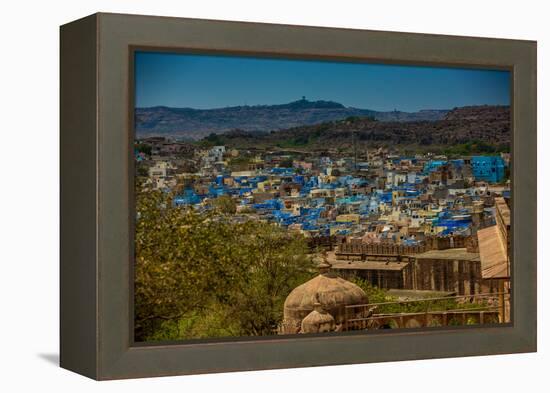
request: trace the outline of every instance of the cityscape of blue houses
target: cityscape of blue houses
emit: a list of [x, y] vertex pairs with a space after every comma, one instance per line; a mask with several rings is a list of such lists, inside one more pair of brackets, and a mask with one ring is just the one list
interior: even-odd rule
[[[236, 205], [235, 220], [254, 219], [268, 221], [310, 237], [335, 236], [363, 237], [367, 241], [414, 245], [428, 236], [444, 236], [456, 234], [471, 234], [473, 222], [494, 220], [494, 196], [509, 198], [509, 183], [506, 178], [510, 159], [504, 154], [452, 158], [430, 155], [401, 156], [382, 149], [369, 152], [359, 158], [343, 155], [318, 157], [283, 152], [259, 152], [241, 151], [220, 146], [196, 150], [184, 161], [193, 163], [195, 172], [180, 168], [177, 162], [183, 162], [176, 149], [166, 150], [171, 141], [162, 140], [150, 142], [154, 149], [150, 157], [136, 152], [137, 159], [148, 168], [146, 186], [173, 194], [173, 205], [204, 211], [212, 209], [212, 201], [218, 198], [230, 198]], [[236, 157], [248, 156], [245, 165], [236, 168], [231, 164]]]

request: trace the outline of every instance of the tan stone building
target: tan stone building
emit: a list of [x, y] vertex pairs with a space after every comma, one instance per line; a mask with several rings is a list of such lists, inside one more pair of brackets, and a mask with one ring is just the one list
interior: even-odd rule
[[357, 276], [366, 280], [376, 287], [383, 289], [397, 289], [452, 292], [458, 295], [468, 295], [482, 292], [482, 282], [480, 258], [476, 248], [472, 244], [472, 239], [457, 236], [455, 237], [436, 237], [428, 239], [421, 245], [409, 246], [394, 244], [367, 244], [359, 242], [344, 243], [339, 246], [337, 252], [331, 255], [332, 268], [344, 277]]
[[[287, 297], [284, 304], [284, 318], [278, 329], [280, 334], [315, 333], [341, 330], [346, 318], [346, 306], [352, 305], [367, 304], [368, 300], [364, 291], [356, 285], [336, 275], [330, 271], [331, 265], [325, 262], [320, 265], [319, 275], [294, 289]], [[359, 317], [363, 315], [355, 315]]]
[[509, 294], [511, 290], [510, 242], [510, 228], [511, 212], [504, 198], [498, 196], [495, 200], [495, 211], [496, 225], [479, 230], [477, 233], [481, 266], [481, 277], [487, 292], [498, 293], [499, 302], [502, 306], [501, 314], [503, 321], [510, 322], [510, 305]]

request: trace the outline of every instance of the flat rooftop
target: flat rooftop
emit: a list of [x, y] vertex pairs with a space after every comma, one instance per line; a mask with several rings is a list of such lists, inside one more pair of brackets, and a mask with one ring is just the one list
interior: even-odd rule
[[449, 248], [451, 249], [439, 250], [432, 250], [422, 253], [409, 255], [410, 257], [414, 257], [418, 260], [437, 259], [446, 260], [478, 261], [480, 261], [480, 255], [477, 253], [468, 252], [466, 248]]
[[384, 261], [341, 261], [337, 260], [335, 261], [331, 261], [332, 267], [330, 268], [337, 270], [373, 270], [396, 271], [400, 271], [404, 269], [408, 264], [408, 262], [400, 262], [392, 261], [388, 262]]

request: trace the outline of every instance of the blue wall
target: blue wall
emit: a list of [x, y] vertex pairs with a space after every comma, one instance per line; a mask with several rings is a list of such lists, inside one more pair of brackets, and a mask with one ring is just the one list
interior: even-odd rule
[[474, 176], [476, 180], [481, 180], [495, 183], [500, 182], [504, 179], [505, 173], [505, 163], [503, 159], [499, 156], [473, 156], [471, 160], [472, 170]]

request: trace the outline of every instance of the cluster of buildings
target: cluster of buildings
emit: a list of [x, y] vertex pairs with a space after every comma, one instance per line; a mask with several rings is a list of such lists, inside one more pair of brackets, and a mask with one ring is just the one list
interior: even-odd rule
[[367, 160], [359, 161], [349, 157], [310, 157], [303, 155], [298, 159], [283, 152], [267, 152], [249, 155], [245, 159], [241, 158], [242, 152], [222, 146], [197, 151], [186, 159], [179, 158], [177, 147], [165, 148], [166, 154], [154, 154], [161, 149], [154, 149], [151, 157], [139, 154], [137, 159], [147, 164], [147, 186], [177, 193], [174, 204], [191, 206], [199, 210], [208, 209], [211, 205], [207, 202], [224, 195], [236, 200], [237, 214], [243, 213], [258, 219], [273, 221], [291, 230], [298, 231], [309, 237], [339, 235], [362, 238], [363, 242], [376, 243], [390, 241], [397, 244], [415, 245], [429, 236], [470, 235], [474, 226], [483, 226], [486, 221], [494, 220], [494, 196], [509, 198], [509, 187], [506, 182], [507, 157], [495, 156], [476, 156], [451, 160], [440, 157], [422, 156], [409, 157], [395, 156], [379, 151], [370, 154]]
[[151, 154], [135, 153], [144, 177], [143, 186], [175, 193], [174, 204], [204, 211], [212, 208], [212, 201], [219, 197], [229, 198], [235, 202], [234, 220], [264, 220], [305, 235], [313, 246], [321, 245], [328, 249], [331, 269], [343, 277], [350, 275], [362, 277], [378, 287], [394, 291], [428, 291], [459, 295], [493, 292], [498, 294], [509, 291], [510, 276], [508, 244], [510, 213], [509, 155], [472, 156], [455, 159], [431, 155], [402, 156], [383, 149], [361, 153], [320, 155], [305, 151], [239, 150], [223, 146], [189, 149], [187, 145], [157, 138], [140, 142], [152, 145]]

